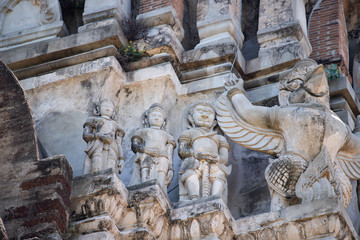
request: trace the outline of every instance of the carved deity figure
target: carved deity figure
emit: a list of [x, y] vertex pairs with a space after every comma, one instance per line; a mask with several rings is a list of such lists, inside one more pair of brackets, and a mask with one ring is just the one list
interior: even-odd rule
[[277, 210], [287, 206], [303, 202], [308, 202], [318, 199], [340, 196], [346, 208], [351, 198], [351, 185], [349, 180], [360, 179], [360, 134], [357, 130], [351, 131], [329, 107], [329, 91], [325, 69], [323, 65], [319, 65], [314, 61], [307, 58], [298, 62], [287, 76], [279, 82], [279, 97], [280, 106], [266, 107], [253, 105], [248, 99], [243, 88], [243, 80], [230, 80], [225, 84], [226, 92], [218, 99], [216, 107], [218, 123], [226, 135], [235, 142], [245, 147], [273, 155], [277, 159], [270, 159], [270, 163], [265, 172], [265, 176], [271, 192], [271, 210]]
[[231, 171], [231, 166], [226, 166], [228, 159], [229, 146], [224, 136], [219, 135], [214, 129], [217, 124], [215, 118], [215, 110], [212, 105], [204, 101], [200, 101], [193, 104], [188, 107], [188, 115], [189, 129], [184, 131], [178, 139], [179, 145], [178, 154], [183, 161], [179, 172], [180, 176], [179, 183], [179, 187], [180, 201], [193, 200], [219, 194], [226, 203], [227, 201], [227, 177]]
[[91, 173], [95, 173], [101, 170], [111, 168], [115, 170], [115, 172], [121, 172], [124, 164], [124, 159], [122, 147], [122, 140], [125, 134], [116, 121], [113, 120], [114, 108], [112, 101], [105, 99], [95, 107], [94, 117], [89, 117], [84, 124], [83, 138], [87, 143], [87, 147], [85, 151], [86, 155], [84, 166], [84, 174]]
[[143, 128], [137, 130], [131, 140], [132, 144], [131, 148], [136, 155], [133, 173], [130, 185], [138, 184], [144, 182], [154, 179], [157, 179], [162, 188], [166, 191], [167, 186], [169, 185], [173, 177], [173, 152], [176, 145], [172, 136], [165, 130], [167, 122], [166, 119], [166, 112], [160, 104], [153, 104], [143, 115]]

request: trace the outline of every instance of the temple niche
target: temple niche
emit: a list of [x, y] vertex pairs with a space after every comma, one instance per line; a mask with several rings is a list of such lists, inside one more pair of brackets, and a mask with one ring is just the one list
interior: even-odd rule
[[245, 0], [140, 0], [136, 1], [126, 0], [6, 0], [0, 2], [0, 59], [5, 63], [0, 68], [0, 120], [3, 151], [0, 194], [0, 238], [9, 239], [245, 239], [358, 239], [360, 234], [358, 137], [360, 128], [359, 73], [359, 1]]

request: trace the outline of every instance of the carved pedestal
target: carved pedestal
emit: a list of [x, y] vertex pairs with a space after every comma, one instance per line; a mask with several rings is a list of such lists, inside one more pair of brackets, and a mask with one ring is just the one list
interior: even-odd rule
[[127, 201], [128, 191], [116, 174], [110, 169], [101, 172], [95, 175], [89, 174], [75, 178], [73, 185], [73, 191], [71, 201], [71, 207], [72, 213], [71, 218], [72, 224], [77, 232], [87, 236], [87, 239], [99, 239], [99, 235], [105, 234], [118, 239], [121, 235], [116, 225], [122, 218], [122, 214], [127, 206]]
[[170, 220], [167, 213], [171, 210], [171, 205], [166, 193], [162, 189], [155, 179], [147, 182], [129, 187], [128, 210], [126, 214], [124, 214], [123, 219], [119, 226], [123, 233], [123, 239], [168, 239]]
[[84, 7], [83, 20], [85, 24], [94, 23], [98, 21], [101, 21], [105, 19], [114, 18], [120, 22], [121, 20], [130, 16], [131, 8], [131, 1], [129, 0], [118, 1], [114, 0], [106, 0], [102, 1], [90, 0], [86, 0]]
[[106, 0], [102, 1], [90, 0], [85, 1], [83, 17], [84, 25], [78, 28], [78, 32], [85, 32], [90, 31], [96, 29], [106, 28], [110, 28], [116, 29], [116, 35], [120, 40], [122, 45], [127, 44], [127, 40], [124, 34], [122, 27], [122, 21], [125, 19], [130, 17], [131, 7], [131, 1], [129, 0], [118, 1], [114, 0]]
[[77, 240], [88, 239], [182, 239], [231, 239], [234, 235], [233, 227], [235, 222], [226, 205], [219, 196], [215, 196], [201, 200], [179, 203], [172, 206], [166, 194], [155, 179], [144, 183], [131, 186], [127, 190], [116, 174], [109, 170], [105, 170], [96, 175], [90, 174], [75, 178], [74, 185], [74, 190], [72, 196], [72, 213], [71, 220], [77, 234]]
[[220, 197], [221, 196], [213, 196], [211, 197], [194, 201], [184, 202], [175, 204], [171, 214], [172, 227], [169, 239], [233, 239], [234, 235], [234, 223], [235, 221], [226, 205]]
[[[200, 41], [200, 43], [196, 45], [194, 50], [188, 51], [184, 54], [183, 61], [188, 64], [192, 62], [200, 61], [204, 60], [208, 61], [217, 62], [220, 58], [231, 62], [237, 49], [237, 45], [239, 42], [239, 49], [241, 49], [243, 45], [244, 37], [239, 24], [239, 17], [241, 9], [240, 1], [236, 0], [222, 1], [211, 0], [209, 1], [198, 1], [197, 10], [197, 25]], [[237, 51], [237, 64], [240, 64], [241, 68], [245, 70], [245, 61], [240, 51]]]
[[[153, 55], [163, 53], [165, 49], [171, 54], [179, 60], [181, 60], [181, 55], [184, 50], [182, 46], [181, 41], [184, 36], [184, 30], [181, 21], [183, 16], [180, 16], [180, 12], [176, 11], [175, 7], [181, 7], [176, 5], [176, 1], [172, 0], [173, 1], [168, 1], [168, 3], [162, 6], [152, 8], [155, 10], [147, 11], [141, 11], [137, 17], [137, 21], [140, 21], [148, 28], [145, 34], [140, 40], [136, 41], [136, 43], [140, 48], [144, 48], [148, 54]], [[143, 6], [140, 6], [140, 9], [143, 9]]]
[[259, 21], [259, 25], [257, 35], [260, 46], [259, 57], [256, 61], [258, 65], [258, 69], [265, 69], [277, 65], [299, 60], [300, 59], [308, 57], [312, 50], [307, 36], [307, 32], [305, 10], [303, 1], [299, 0], [292, 1], [288, 0], [283, 1], [265, 0], [260, 0]]
[[276, 211], [243, 218], [236, 221], [238, 239], [245, 240], [269, 239], [282, 240], [293, 239], [291, 240], [304, 239], [358, 239], [357, 235], [347, 213], [337, 199], [331, 198], [332, 199], [319, 200], [304, 204], [288, 207], [280, 211]]
[[281, 240], [314, 239], [357, 239], [357, 235], [349, 217], [342, 205], [334, 198], [314, 201], [309, 203], [287, 207], [280, 211], [265, 213], [239, 219], [235, 221], [226, 205], [218, 195], [198, 200], [171, 204], [166, 194], [155, 180], [132, 186], [127, 189], [118, 177], [110, 169], [95, 175], [90, 174], [75, 178], [74, 182], [71, 207], [72, 213], [71, 219], [79, 240], [87, 239], [123, 239], [127, 240], [136, 239], [229, 239], [254, 240], [267, 239]]

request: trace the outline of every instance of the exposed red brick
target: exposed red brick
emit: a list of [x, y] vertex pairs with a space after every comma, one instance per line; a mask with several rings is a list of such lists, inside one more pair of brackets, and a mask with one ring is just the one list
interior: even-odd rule
[[[70, 212], [70, 200], [72, 176], [72, 169], [64, 156], [56, 156], [42, 160], [38, 160], [37, 141], [35, 133], [34, 124], [26, 98], [25, 93], [21, 87], [19, 82], [10, 70], [0, 60], [0, 145], [2, 152], [0, 163], [4, 165], [4, 169], [14, 169], [14, 171], [4, 172], [0, 181], [2, 188], [0, 195], [0, 206], [6, 205], [8, 209], [0, 209], [0, 213], [3, 218], [5, 226], [9, 226], [7, 236], [11, 239], [25, 239], [26, 235], [41, 236], [36, 234], [45, 230], [49, 233], [59, 230], [64, 231], [67, 225]], [[0, 239], [4, 238], [0, 233]], [[19, 192], [17, 195], [13, 193]]]
[[65, 177], [61, 175], [54, 175], [56, 176], [51, 176], [39, 177], [22, 183], [20, 186], [23, 190], [29, 190], [38, 187], [40, 187], [57, 183], [61, 183], [69, 192], [71, 191], [71, 187], [67, 179], [65, 179]]
[[184, 5], [183, 0], [158, 0], [154, 1], [148, 0], [140, 0], [139, 8], [139, 12], [140, 14], [148, 12], [165, 7], [170, 6], [172, 6], [174, 9], [176, 13], [178, 18], [179, 18], [180, 22], [182, 22], [183, 18]]
[[16, 219], [21, 218], [27, 217], [29, 213], [29, 208], [26, 206], [22, 206], [20, 207], [7, 209], [6, 212], [9, 213], [5, 216], [4, 217], [4, 221]]
[[[1, 60], [0, 63], [0, 109], [2, 110], [0, 118], [0, 129], [2, 130], [6, 129], [7, 135], [0, 134], [0, 148], [2, 151], [1, 160], [5, 161], [8, 163], [14, 160], [19, 161], [30, 161], [32, 162], [38, 159], [37, 144], [35, 133], [34, 123], [32, 118], [30, 109], [28, 103], [27, 103], [25, 94], [20, 84], [14, 75]], [[19, 124], [20, 119], [24, 120]], [[13, 159], [16, 155], [17, 159]]]
[[57, 226], [58, 226], [60, 231], [64, 232], [66, 230], [66, 226], [60, 216], [56, 214], [50, 214], [45, 216], [37, 218], [32, 218], [31, 220], [27, 221], [26, 221], [21, 225], [24, 227], [33, 227], [40, 224], [45, 223], [50, 223], [55, 222]]
[[309, 20], [309, 38], [310, 42], [313, 47], [313, 51], [310, 57], [317, 61], [338, 62], [340, 58], [344, 65], [348, 70], [349, 61], [349, 57], [347, 41], [347, 34], [344, 11], [344, 6], [342, 0], [323, 0], [320, 4], [318, 9], [314, 10], [313, 14]]
[[66, 219], [66, 214], [65, 209], [63, 205], [59, 199], [45, 199], [47, 200], [40, 201], [34, 204], [34, 215], [43, 215], [48, 213], [49, 212], [53, 211], [57, 211], [63, 219]]

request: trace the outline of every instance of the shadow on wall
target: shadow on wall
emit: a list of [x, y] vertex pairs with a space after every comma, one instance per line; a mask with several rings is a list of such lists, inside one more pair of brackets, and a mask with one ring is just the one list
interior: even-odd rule
[[85, 156], [84, 149], [86, 149], [86, 144], [82, 137], [82, 126], [87, 117], [87, 113], [73, 112], [53, 112], [46, 117], [40, 122], [35, 123], [39, 146], [40, 159], [59, 154], [63, 154], [66, 156], [74, 171], [74, 176], [82, 175]]
[[82, 15], [84, 11], [84, 6], [85, 0], [59, 0], [61, 7], [62, 14], [64, 22], [69, 31], [69, 34], [74, 34], [78, 32], [78, 27], [82, 26], [83, 22]]
[[242, 31], [244, 35], [245, 39], [244, 40], [243, 47], [241, 51], [245, 59], [245, 60], [249, 60], [257, 58], [259, 50], [260, 49], [257, 37], [258, 26], [259, 16], [259, 8], [260, 0], [242, 0], [242, 20], [241, 18], [242, 26]]
[[194, 49], [195, 46], [200, 42], [197, 27], [197, 8], [198, 0], [184, 0], [184, 15], [183, 19], [184, 35], [182, 42], [181, 42], [185, 50], [189, 50]]
[[247, 149], [235, 143], [228, 139], [231, 151], [229, 157], [229, 162], [233, 167], [232, 172], [228, 178], [228, 186], [229, 192], [228, 205], [232, 214], [235, 219], [252, 215], [254, 215], [270, 211], [270, 206], [271, 198], [265, 178], [265, 170], [268, 164], [268, 159], [273, 157], [266, 154]]

